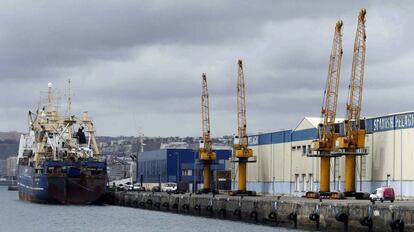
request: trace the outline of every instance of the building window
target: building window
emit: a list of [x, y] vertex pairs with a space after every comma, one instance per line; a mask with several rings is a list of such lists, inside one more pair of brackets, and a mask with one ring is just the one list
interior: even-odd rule
[[313, 177], [312, 173], [309, 173], [308, 176], [309, 181], [308, 179], [309, 182], [309, 191], [313, 191]]
[[292, 150], [296, 150], [296, 147], [294, 146], [292, 146]]
[[366, 167], [366, 158], [367, 158], [366, 156], [362, 156], [361, 160], [362, 162], [361, 166], [362, 177], [366, 177], [367, 168]]
[[298, 192], [299, 190], [299, 174], [295, 174], [295, 192]]
[[307, 151], [305, 144], [303, 147], [302, 145], [302, 155], [306, 155]]
[[190, 169], [183, 169], [182, 172], [182, 176], [192, 176], [192, 170]]
[[302, 183], [300, 184], [302, 184], [301, 189], [302, 192], [306, 191], [306, 185], [305, 181], [306, 183], [305, 177], [306, 179], [306, 174], [302, 174], [302, 178], [300, 179], [302, 179]]
[[335, 168], [334, 166], [335, 174], [334, 172], [335, 177], [338, 177], [340, 172], [340, 160], [336, 158], [334, 158], [334, 160]]

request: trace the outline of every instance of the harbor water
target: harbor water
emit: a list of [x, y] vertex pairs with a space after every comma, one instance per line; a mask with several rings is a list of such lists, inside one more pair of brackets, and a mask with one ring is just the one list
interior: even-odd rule
[[136, 231], [188, 232], [192, 231], [205, 232], [217, 231], [234, 232], [273, 231], [271, 232], [294, 231], [300, 232], [300, 230], [292, 230], [230, 221], [190, 216], [131, 208], [127, 207], [111, 206], [77, 206], [51, 205], [31, 203], [20, 201], [18, 199], [17, 191], [8, 191], [6, 187], [0, 185], [0, 231], [28, 231], [33, 232], [56, 231], [98, 231], [102, 232], [127, 231]]

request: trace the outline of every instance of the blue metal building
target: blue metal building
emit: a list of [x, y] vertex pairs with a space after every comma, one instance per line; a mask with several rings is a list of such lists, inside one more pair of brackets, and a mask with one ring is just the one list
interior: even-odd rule
[[[142, 178], [143, 183], [157, 183], [178, 182], [182, 181], [192, 183], [196, 182], [197, 184], [202, 183], [202, 166], [198, 161], [198, 150], [184, 149], [160, 149], [162, 150], [147, 151], [139, 153], [137, 161], [137, 182]], [[231, 150], [215, 150], [218, 159], [211, 165], [211, 170], [225, 170], [225, 161], [231, 157]]]

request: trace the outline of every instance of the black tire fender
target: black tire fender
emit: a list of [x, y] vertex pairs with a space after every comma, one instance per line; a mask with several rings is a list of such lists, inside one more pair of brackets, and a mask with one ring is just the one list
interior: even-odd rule
[[241, 216], [241, 210], [240, 209], [236, 209], [235, 211], [234, 209], [233, 215], [240, 218]]
[[194, 207], [195, 210], [200, 211], [201, 207], [200, 204], [196, 204]]
[[297, 214], [294, 212], [293, 212], [289, 214], [289, 220], [294, 221], [298, 220], [297, 219]]
[[269, 219], [276, 220], [277, 218], [277, 213], [273, 211], [269, 213], [268, 216]]
[[213, 211], [213, 207], [210, 205], [209, 204], [206, 208], [206, 209], [208, 212], [212, 212]]
[[344, 213], [338, 213], [335, 217], [337, 221], [345, 223], [347, 223], [349, 218], [348, 214]]
[[309, 216], [309, 219], [312, 221], [318, 222], [320, 218], [319, 214], [315, 213], [311, 213]]
[[188, 210], [189, 209], [189, 205], [187, 204], [183, 204], [182, 207], [183, 210]]

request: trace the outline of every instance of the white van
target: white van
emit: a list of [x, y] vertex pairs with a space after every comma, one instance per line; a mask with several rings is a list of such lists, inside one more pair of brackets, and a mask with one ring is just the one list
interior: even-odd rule
[[177, 191], [177, 184], [173, 182], [168, 182], [170, 183], [166, 183], [163, 187], [165, 187], [161, 190], [166, 192], [169, 193], [173, 193]]

